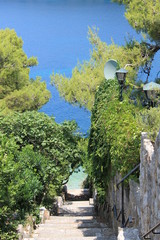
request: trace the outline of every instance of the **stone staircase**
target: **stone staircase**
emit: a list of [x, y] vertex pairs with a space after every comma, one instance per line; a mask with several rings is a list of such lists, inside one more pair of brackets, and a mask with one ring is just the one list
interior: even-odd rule
[[60, 207], [58, 216], [50, 216], [50, 219], [45, 221], [45, 224], [40, 224], [39, 228], [35, 231], [33, 235], [32, 240], [63, 240], [61, 239], [68, 240], [116, 240], [117, 238], [113, 233], [112, 229], [108, 228], [106, 224], [100, 222], [94, 213], [94, 207], [91, 201], [68, 201]]

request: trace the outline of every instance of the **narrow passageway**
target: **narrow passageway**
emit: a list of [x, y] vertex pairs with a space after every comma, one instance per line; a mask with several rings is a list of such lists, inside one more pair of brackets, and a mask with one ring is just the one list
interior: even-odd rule
[[[67, 240], [115, 240], [117, 239], [112, 230], [105, 224], [99, 221], [95, 214], [94, 210], [94, 206], [91, 200], [79, 201], [75, 201], [67, 200], [65, 204], [60, 207], [59, 212], [59, 216], [50, 216], [50, 220], [46, 220], [45, 224], [41, 224], [34, 234], [32, 240], [60, 240], [62, 239]], [[82, 191], [75, 190], [76, 195], [77, 193]], [[74, 190], [72, 190], [72, 195], [74, 194]], [[75, 198], [77, 197], [79, 196], [75, 196]]]

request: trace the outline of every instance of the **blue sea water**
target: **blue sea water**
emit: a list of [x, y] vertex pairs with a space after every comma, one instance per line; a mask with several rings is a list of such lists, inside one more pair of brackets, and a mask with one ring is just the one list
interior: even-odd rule
[[59, 95], [55, 87], [50, 85], [50, 77], [52, 71], [64, 74], [67, 76], [71, 76], [73, 68], [76, 66], [77, 62], [89, 59], [89, 56], [91, 47], [87, 38], [88, 27], [92, 27], [95, 26], [99, 28], [99, 35], [102, 40], [111, 43], [111, 38], [118, 44], [124, 44], [124, 38], [128, 36], [128, 34], [136, 36], [135, 32], [129, 25], [124, 16], [124, 7], [107, 0], [0, 0], [0, 28], [9, 28], [14, 29], [24, 42], [24, 50], [28, 56], [36, 56], [39, 62], [38, 66], [31, 69], [30, 76], [33, 77], [40, 76], [46, 81], [48, 89], [52, 92], [52, 97], [50, 100], [41, 110], [49, 115], [53, 115], [58, 123], [62, 122], [65, 120], [71, 120], [75, 119], [79, 126], [81, 132], [86, 133], [90, 126], [90, 112], [82, 108], [68, 104]]
[[87, 174], [85, 173], [83, 168], [82, 167], [78, 167], [80, 168], [76, 169], [76, 171], [71, 174], [73, 175], [71, 175], [67, 184], [67, 189], [80, 189], [84, 188], [83, 184], [85, 179], [87, 178]]

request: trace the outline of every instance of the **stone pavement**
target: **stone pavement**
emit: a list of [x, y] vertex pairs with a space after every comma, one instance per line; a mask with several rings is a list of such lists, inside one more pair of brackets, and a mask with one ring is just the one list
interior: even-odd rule
[[39, 228], [34, 232], [33, 236], [30, 240], [67, 240], [115, 240], [117, 239], [112, 230], [105, 224], [99, 221], [96, 217], [94, 213], [94, 206], [88, 201], [68, 201], [60, 207], [59, 212], [59, 216], [50, 216], [50, 219], [45, 221], [45, 224], [40, 224]]

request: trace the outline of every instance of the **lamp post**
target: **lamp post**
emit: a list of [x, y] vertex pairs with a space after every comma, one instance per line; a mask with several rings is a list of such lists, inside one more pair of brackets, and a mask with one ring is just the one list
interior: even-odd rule
[[149, 106], [154, 107], [156, 102], [157, 94], [159, 91], [160, 93], [160, 84], [158, 84], [154, 82], [150, 82], [150, 83], [144, 85], [143, 88], [144, 91], [146, 95], [146, 97], [149, 103]]
[[126, 77], [126, 75], [128, 72], [128, 71], [122, 68], [120, 69], [117, 71], [116, 70], [116, 74], [120, 87], [120, 101], [124, 101], [123, 100], [122, 94], [125, 81]]

